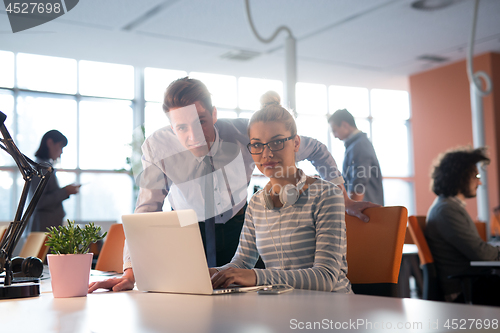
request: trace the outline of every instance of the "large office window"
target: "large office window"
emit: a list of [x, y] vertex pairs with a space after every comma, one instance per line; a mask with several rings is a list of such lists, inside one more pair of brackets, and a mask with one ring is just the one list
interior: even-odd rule
[[76, 94], [77, 90], [77, 64], [76, 60], [72, 59], [53, 57], [19, 53], [17, 56], [17, 87], [22, 89], [71, 94]]
[[[73, 183], [83, 184], [79, 194], [72, 196], [63, 202], [66, 218], [79, 221], [113, 220], [119, 222], [122, 215], [133, 212], [133, 181], [128, 171], [127, 157], [130, 156], [133, 125], [134, 83], [134, 67], [125, 65], [112, 64], [20, 53], [0, 52], [2, 75], [0, 81], [0, 110], [7, 115], [6, 125], [14, 140], [21, 151], [33, 159], [43, 134], [52, 129], [58, 130], [68, 138], [68, 142], [59, 161], [55, 164], [58, 181], [61, 187]], [[2, 151], [0, 155], [0, 221], [8, 221], [13, 218], [24, 182], [11, 157]], [[8, 75], [4, 76], [4, 67]]]
[[14, 58], [14, 53], [5, 51], [0, 51], [0, 87], [13, 88], [14, 84], [14, 77], [15, 69], [14, 62], [15, 56]]

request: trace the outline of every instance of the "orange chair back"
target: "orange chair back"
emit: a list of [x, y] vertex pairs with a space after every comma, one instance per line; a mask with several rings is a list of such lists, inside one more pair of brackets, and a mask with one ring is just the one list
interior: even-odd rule
[[500, 215], [495, 214], [493, 215], [492, 215], [490, 223], [490, 232], [492, 236], [500, 236]]
[[479, 235], [483, 241], [487, 242], [487, 232], [486, 223], [484, 222], [477, 221], [473, 223], [475, 224], [475, 225], [479, 234]]
[[409, 231], [409, 227], [407, 226], [405, 234], [405, 237], [404, 244], [415, 244], [415, 243], [412, 237], [410, 232]]
[[3, 236], [7, 230], [8, 228], [8, 226], [0, 226], [0, 241], [2, 240]]
[[352, 284], [398, 283], [398, 279], [402, 256], [407, 220], [407, 208], [400, 206], [394, 207], [385, 207], [369, 208], [362, 212], [370, 217], [370, 221], [366, 223], [355, 217], [346, 214], [347, 246], [348, 277]]
[[40, 258], [43, 262], [50, 248], [46, 246], [45, 243], [47, 239], [47, 235], [43, 232], [31, 232], [28, 236], [26, 241], [21, 250], [19, 256], [25, 258], [31, 256]]
[[421, 265], [423, 265], [434, 262], [434, 260], [425, 237], [423, 232], [425, 229], [425, 216], [411, 216], [408, 218], [409, 224], [409, 230], [412, 237], [416, 244], [418, 249], [418, 253]]
[[[406, 231], [405, 242], [405, 244], [416, 244], [411, 234], [410, 229], [408, 224]], [[417, 220], [418, 223], [422, 230], [425, 230], [426, 220], [426, 216], [414, 216]]]
[[96, 270], [107, 271], [112, 271], [120, 273], [124, 272], [123, 271], [123, 249], [125, 240], [125, 236], [122, 224], [117, 223], [110, 226], [106, 239], [99, 254], [95, 268]]

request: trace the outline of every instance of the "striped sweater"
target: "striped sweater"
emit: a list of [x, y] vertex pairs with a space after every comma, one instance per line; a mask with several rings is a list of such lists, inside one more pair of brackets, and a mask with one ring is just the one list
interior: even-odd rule
[[[294, 205], [269, 210], [265, 207], [263, 195], [263, 191], [257, 192], [251, 199], [246, 211], [245, 222], [241, 233], [239, 246], [231, 262], [217, 269], [224, 269], [230, 267], [255, 270], [258, 285], [275, 284], [288, 284], [295, 288], [346, 293], [351, 293], [351, 286], [347, 276], [345, 211], [343, 197], [339, 188], [329, 182], [318, 179], [302, 194]], [[266, 269], [257, 269], [253, 268], [258, 259], [259, 253], [266, 265]]]

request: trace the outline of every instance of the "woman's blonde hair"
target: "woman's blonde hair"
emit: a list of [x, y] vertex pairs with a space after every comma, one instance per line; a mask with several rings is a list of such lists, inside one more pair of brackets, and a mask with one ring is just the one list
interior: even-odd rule
[[280, 105], [280, 96], [274, 91], [268, 91], [261, 96], [260, 101], [261, 105], [261, 109], [253, 114], [249, 122], [248, 131], [253, 124], [257, 122], [279, 122], [284, 124], [286, 129], [290, 131], [291, 135], [297, 135], [297, 129], [295, 121], [291, 113]]

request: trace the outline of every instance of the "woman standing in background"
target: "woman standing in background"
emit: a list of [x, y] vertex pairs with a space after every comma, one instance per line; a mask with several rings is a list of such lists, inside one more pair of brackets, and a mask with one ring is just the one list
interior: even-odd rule
[[[62, 225], [65, 214], [62, 203], [64, 200], [68, 199], [70, 195], [78, 193], [81, 185], [70, 184], [62, 188], [60, 188], [55, 171], [50, 177], [46, 186], [32, 216], [31, 231], [47, 231], [47, 227], [54, 226], [58, 226]], [[60, 158], [64, 148], [68, 142], [67, 138], [60, 132], [56, 130], [49, 130], [42, 138], [39, 148], [35, 154], [37, 163], [51, 165]], [[40, 177], [34, 177], [30, 189], [30, 194], [33, 194], [40, 181]]]

